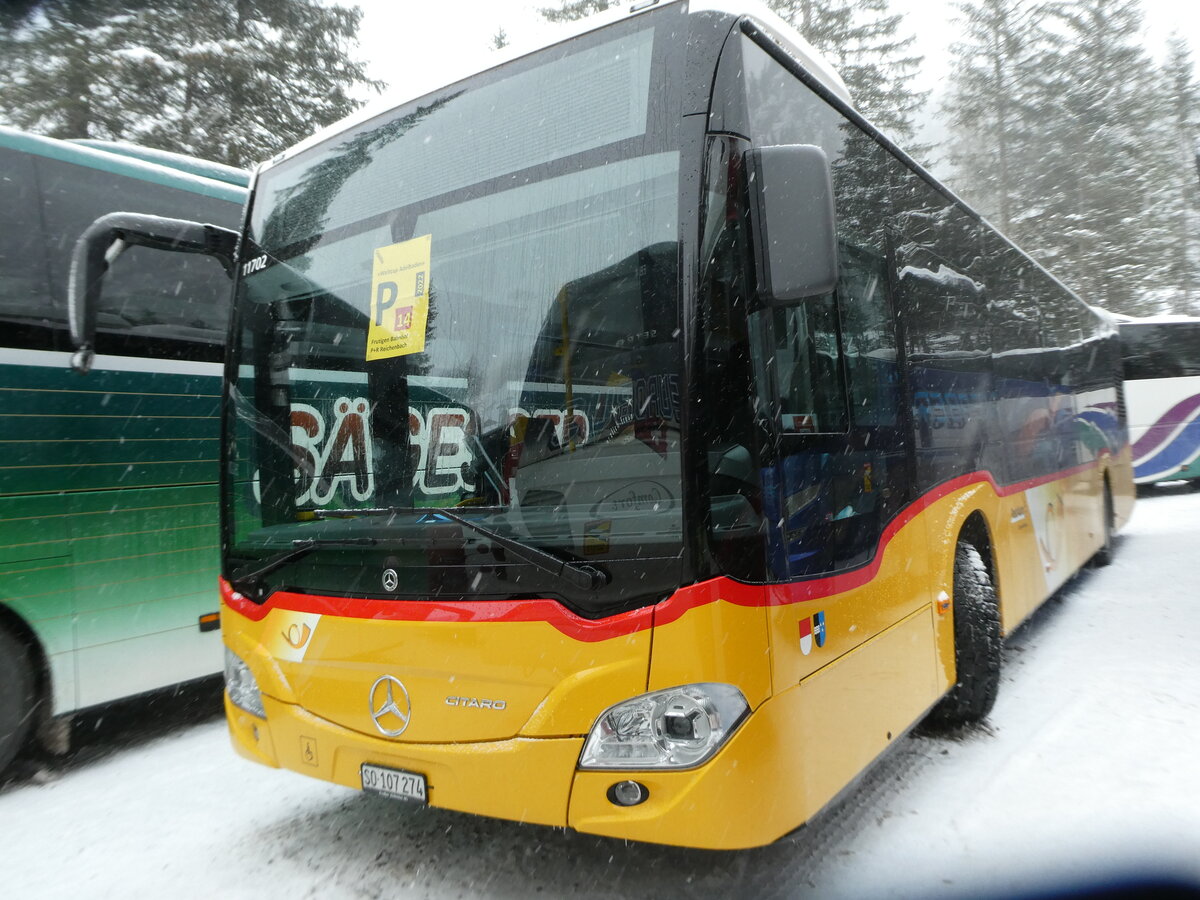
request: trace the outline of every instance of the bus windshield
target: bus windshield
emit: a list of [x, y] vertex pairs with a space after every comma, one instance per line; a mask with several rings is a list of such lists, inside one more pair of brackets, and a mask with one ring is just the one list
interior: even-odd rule
[[[380, 563], [350, 577], [350, 594], [425, 597], [469, 591], [474, 596], [557, 596], [586, 614], [658, 599], [679, 572], [662, 562], [680, 557], [678, 200], [680, 164], [662, 55], [668, 50], [649, 16], [630, 27], [502, 68], [359, 126], [262, 173], [255, 189], [238, 287], [231, 358], [226, 518], [233, 573], [269, 570], [268, 584], [346, 594], [348, 570], [339, 566], [345, 540], [369, 542]], [[489, 533], [538, 549], [569, 564], [585, 561], [604, 573], [602, 589], [585, 594], [488, 540]], [[305, 541], [312, 550], [272, 564]]]

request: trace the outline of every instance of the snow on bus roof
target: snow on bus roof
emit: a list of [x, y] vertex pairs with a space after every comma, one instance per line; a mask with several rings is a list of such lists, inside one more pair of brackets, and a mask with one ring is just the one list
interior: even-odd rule
[[1178, 314], [1159, 314], [1151, 316], [1140, 317], [1121, 314], [1113, 314], [1120, 324], [1159, 324], [1200, 323], [1200, 317]]
[[248, 185], [250, 173], [246, 170], [209, 160], [154, 148], [131, 144], [126, 142], [74, 138], [67, 140], [71, 143], [172, 168], [195, 175], [228, 183], [245, 189]]
[[500, 49], [462, 55], [454, 74], [448, 78], [444, 76], [424, 82], [413, 80], [400, 87], [391, 89], [342, 120], [326, 127], [260, 165], [258, 171], [266, 170], [346, 130], [438, 90], [532, 53], [631, 17], [671, 6], [686, 4], [690, 13], [715, 12], [748, 19], [836, 96], [848, 104], [854, 105], [849, 90], [835, 68], [790, 24], [759, 0], [668, 0], [661, 2], [652, 0], [628, 6], [623, 4], [581, 20], [557, 24], [551, 31], [551, 38], [531, 44], [518, 42]]
[[249, 174], [240, 184], [227, 177], [219, 178], [212, 177], [212, 173], [202, 174], [193, 167], [189, 170], [163, 160], [156, 162], [142, 156], [136, 156], [125, 150], [120, 152], [111, 146], [97, 147], [84, 142], [45, 137], [0, 124], [0, 146], [15, 150], [161, 185], [223, 199], [240, 205], [244, 203]]

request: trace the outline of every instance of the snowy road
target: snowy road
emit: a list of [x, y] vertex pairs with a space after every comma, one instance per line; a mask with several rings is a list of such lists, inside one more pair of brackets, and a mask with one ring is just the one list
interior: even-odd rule
[[[407, 806], [252, 765], [235, 757], [216, 713], [157, 719], [170, 700], [131, 705], [81, 723], [82, 739], [71, 756], [39, 770], [32, 766], [0, 788], [0, 888], [7, 897], [381, 897], [678, 896], [958, 897], [979, 892], [998, 897], [1061, 880], [1085, 881], [1140, 869], [1200, 879], [1200, 598], [1200, 494], [1176, 493], [1144, 499], [1119, 543], [1115, 565], [1077, 580], [1008, 643], [1004, 684], [989, 727], [956, 741], [918, 736], [906, 738], [843, 802], [806, 830], [761, 851], [718, 854], [639, 845]], [[217, 695], [212, 689], [196, 697], [211, 710]]]

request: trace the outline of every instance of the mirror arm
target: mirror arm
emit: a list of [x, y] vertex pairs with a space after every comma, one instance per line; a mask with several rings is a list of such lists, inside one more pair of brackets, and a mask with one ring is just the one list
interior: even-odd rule
[[233, 278], [238, 239], [238, 232], [214, 225], [144, 214], [114, 212], [101, 217], [91, 224], [76, 242], [72, 257], [68, 288], [68, 309], [71, 340], [76, 349], [71, 358], [72, 367], [81, 374], [89, 371], [93, 362], [96, 325], [103, 277], [117, 257], [130, 246], [144, 246], [149, 248], [207, 255], [217, 258], [229, 277]]

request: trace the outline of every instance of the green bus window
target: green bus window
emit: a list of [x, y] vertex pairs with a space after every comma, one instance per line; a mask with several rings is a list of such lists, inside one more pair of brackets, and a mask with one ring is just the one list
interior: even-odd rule
[[[98, 317], [99, 352], [114, 355], [188, 359], [218, 363], [222, 358], [230, 305], [231, 283], [215, 259], [195, 255], [181, 260], [179, 255], [134, 246], [116, 259], [106, 277]], [[53, 236], [46, 246], [53, 298], [64, 298], [75, 240], [93, 220], [118, 208], [131, 212], [177, 216], [182, 209], [198, 220], [236, 228], [241, 208], [235, 203], [58, 160], [39, 158], [36, 164], [42, 191], [42, 212], [47, 234]], [[63, 317], [62, 301], [58, 299], [56, 316]]]
[[56, 331], [60, 336], [66, 322], [53, 310], [38, 202], [37, 178], [32, 158], [26, 154], [0, 147], [0, 208], [5, 212], [0, 218], [0, 322], [5, 332], [5, 345], [33, 349], [63, 349], [56, 344]]

